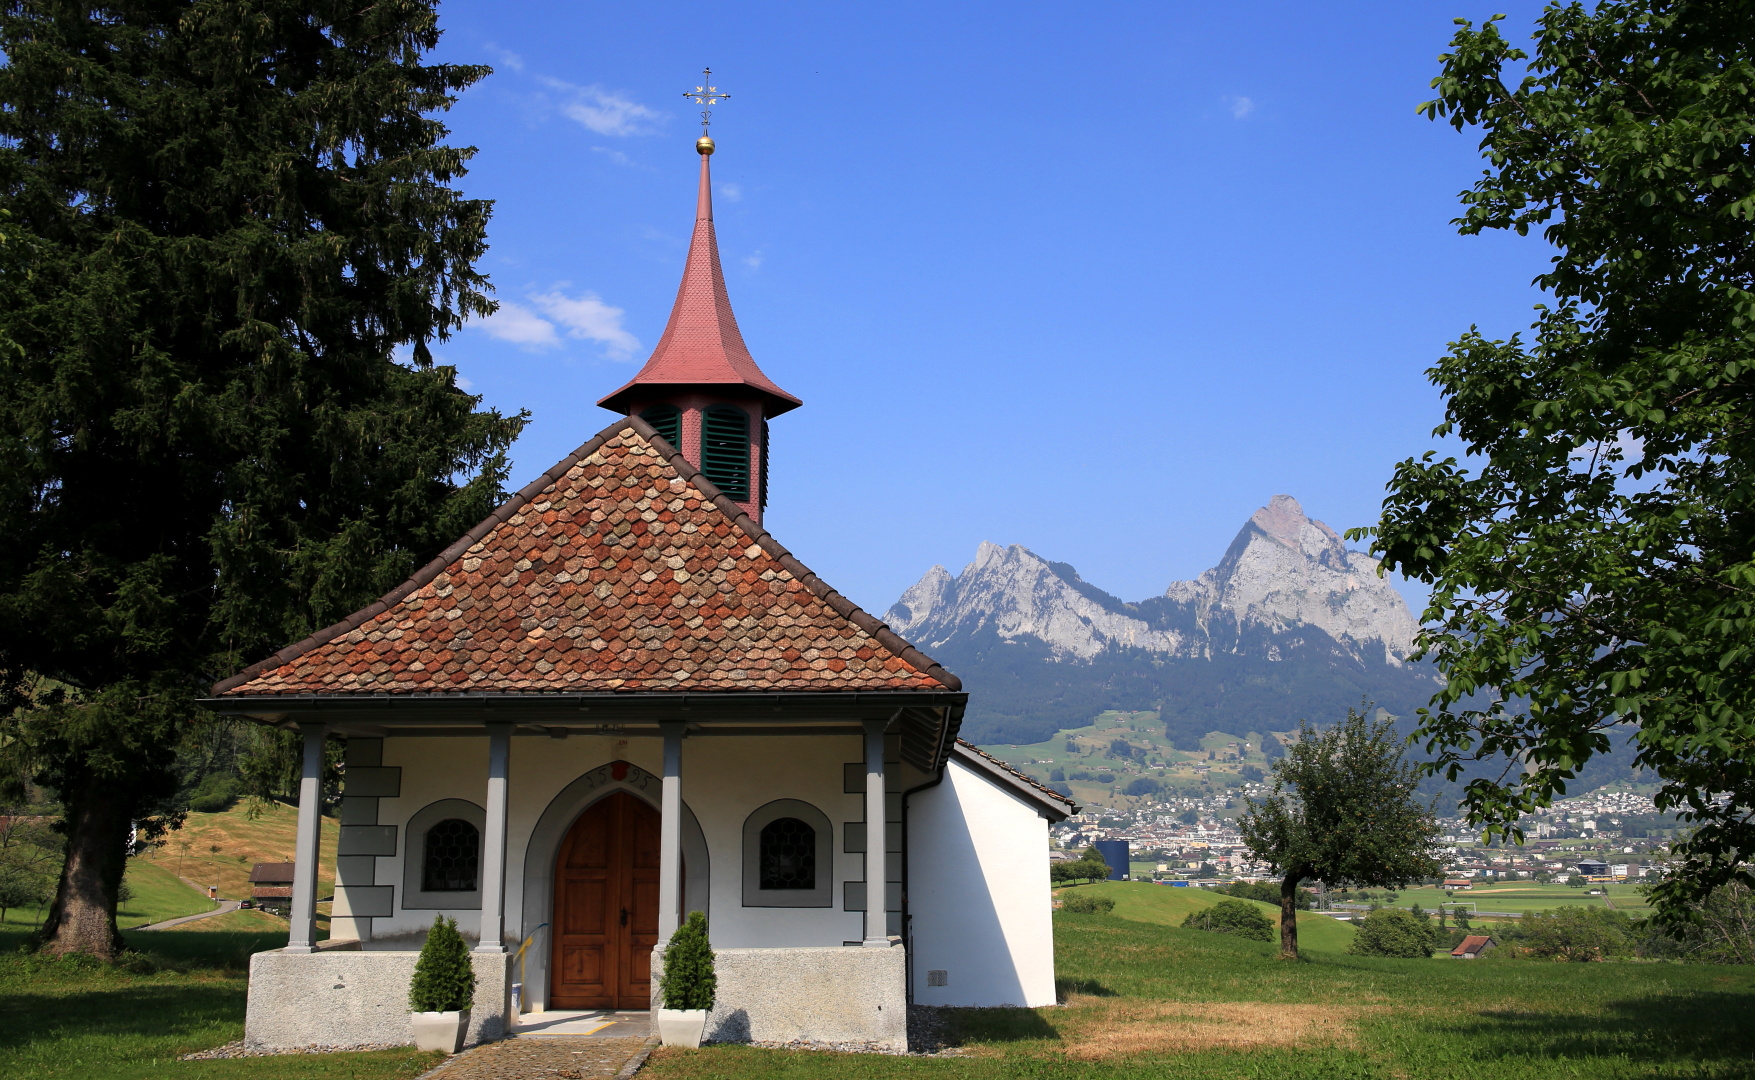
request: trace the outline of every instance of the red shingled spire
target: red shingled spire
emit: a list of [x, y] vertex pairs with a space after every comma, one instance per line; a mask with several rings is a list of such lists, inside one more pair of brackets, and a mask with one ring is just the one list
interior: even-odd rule
[[705, 137], [696, 144], [701, 156], [697, 217], [682, 281], [667, 326], [650, 359], [630, 382], [599, 401], [599, 405], [625, 415], [648, 403], [674, 400], [679, 391], [696, 391], [715, 396], [761, 401], [764, 418], [779, 415], [802, 404], [801, 400], [777, 386], [757, 366], [742, 338], [730, 305], [718, 251], [712, 214], [709, 162], [714, 143]]

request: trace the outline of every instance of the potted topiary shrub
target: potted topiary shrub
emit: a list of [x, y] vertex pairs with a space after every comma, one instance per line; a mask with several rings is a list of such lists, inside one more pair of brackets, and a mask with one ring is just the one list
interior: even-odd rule
[[467, 946], [453, 919], [436, 916], [418, 957], [410, 989], [411, 1022], [416, 1046], [422, 1050], [441, 1050], [452, 1055], [460, 1050], [468, 1028], [475, 987], [475, 977]]
[[658, 1011], [658, 1026], [662, 1043], [667, 1046], [698, 1047], [703, 1036], [708, 1013], [714, 1005], [716, 989], [714, 958], [704, 913], [695, 910], [672, 935], [665, 951], [660, 986], [662, 1006]]

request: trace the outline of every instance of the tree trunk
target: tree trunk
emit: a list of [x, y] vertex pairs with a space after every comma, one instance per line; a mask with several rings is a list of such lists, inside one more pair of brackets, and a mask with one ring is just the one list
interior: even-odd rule
[[1281, 884], [1280, 908], [1281, 922], [1281, 959], [1295, 960], [1299, 959], [1297, 926], [1296, 921], [1297, 908], [1296, 904], [1298, 884], [1303, 876], [1302, 872], [1294, 871], [1284, 877]]
[[88, 780], [83, 791], [62, 794], [66, 802], [66, 858], [55, 899], [41, 933], [43, 951], [55, 956], [79, 951], [109, 961], [123, 948], [116, 921], [115, 905], [126, 862], [129, 820], [126, 804], [112, 785]]

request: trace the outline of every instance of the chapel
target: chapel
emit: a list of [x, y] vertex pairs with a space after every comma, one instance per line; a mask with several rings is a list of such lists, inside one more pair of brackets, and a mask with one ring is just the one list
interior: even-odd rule
[[[701, 137], [694, 229], [676, 300], [658, 345], [635, 377], [597, 402], [616, 418], [397, 588], [366, 608], [214, 686], [208, 707], [304, 734], [304, 762], [287, 947], [253, 956], [245, 1041], [258, 1048], [409, 1043], [407, 987], [422, 936], [437, 914], [454, 918], [471, 943], [478, 981], [469, 1042], [506, 1037], [537, 1016], [650, 1008], [663, 944], [691, 911], [706, 913], [720, 979], [707, 1039], [906, 1046], [907, 1004], [1041, 1006], [1055, 1002], [1047, 827], [1077, 810], [1068, 800], [957, 738], [968, 697], [956, 677], [821, 580], [765, 530], [771, 421], [803, 403], [764, 374], [748, 350], [729, 302], [712, 219], [711, 138]], [[318, 937], [322, 753], [330, 738], [346, 743], [329, 936]]]

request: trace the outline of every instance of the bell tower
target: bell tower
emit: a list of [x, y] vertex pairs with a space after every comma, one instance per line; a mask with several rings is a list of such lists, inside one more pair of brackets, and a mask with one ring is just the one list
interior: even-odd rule
[[717, 147], [706, 131], [710, 106], [729, 96], [706, 84], [685, 95], [703, 105], [703, 135], [695, 142], [700, 164], [696, 219], [681, 283], [668, 323], [652, 355], [630, 382], [598, 401], [603, 408], [644, 419], [753, 519], [760, 522], [768, 492], [768, 420], [802, 404], [801, 400], [780, 388], [761, 371], [745, 344], [730, 305], [716, 242], [711, 199], [710, 158]]

